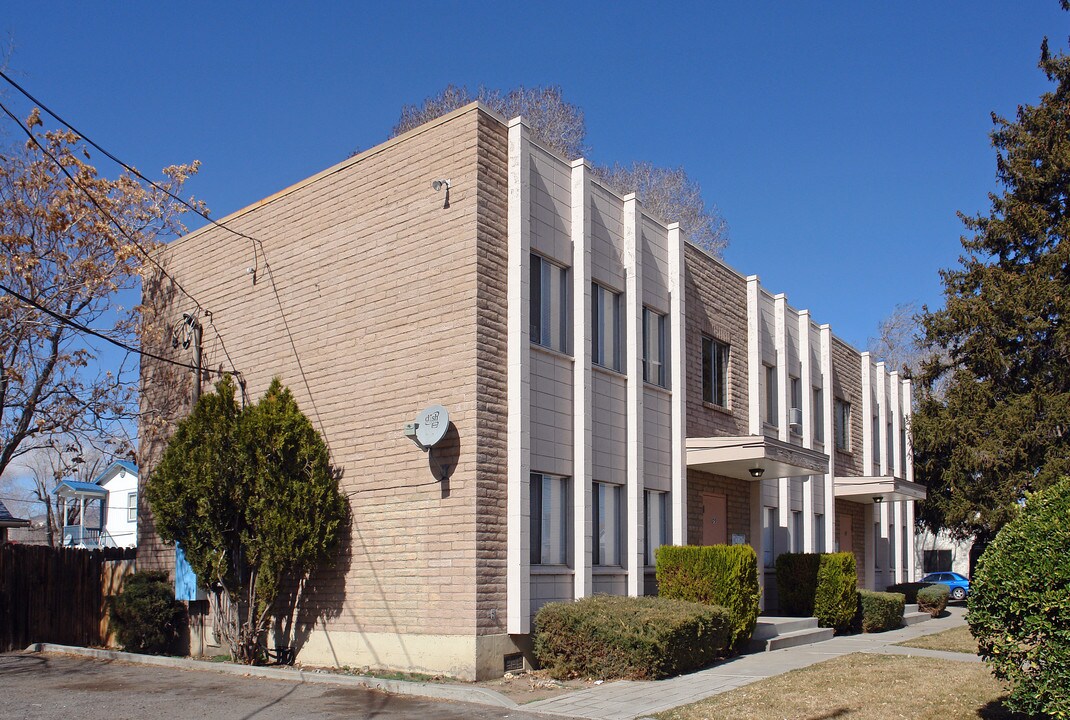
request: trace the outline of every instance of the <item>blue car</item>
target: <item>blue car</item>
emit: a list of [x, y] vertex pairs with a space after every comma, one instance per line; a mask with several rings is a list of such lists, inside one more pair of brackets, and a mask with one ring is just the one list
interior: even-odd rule
[[957, 601], [961, 601], [965, 599], [969, 591], [969, 579], [960, 574], [953, 572], [935, 572], [922, 577], [921, 582], [943, 584], [948, 586], [950, 591], [950, 599]]

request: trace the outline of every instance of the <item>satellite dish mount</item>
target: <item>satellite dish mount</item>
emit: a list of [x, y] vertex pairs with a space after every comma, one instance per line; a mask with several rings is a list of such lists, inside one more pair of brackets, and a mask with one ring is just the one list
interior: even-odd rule
[[[449, 414], [445, 407], [438, 405], [432, 405], [420, 412], [413, 423], [406, 424], [404, 428], [404, 434], [408, 437], [422, 450], [433, 456], [432, 448], [443, 439], [449, 427]], [[448, 466], [442, 466], [442, 475], [441, 480], [447, 479], [448, 471]]]

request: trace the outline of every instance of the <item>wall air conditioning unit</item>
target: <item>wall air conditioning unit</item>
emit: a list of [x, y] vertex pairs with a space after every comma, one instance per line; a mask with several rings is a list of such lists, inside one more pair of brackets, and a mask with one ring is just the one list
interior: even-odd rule
[[798, 408], [790, 408], [789, 413], [789, 427], [792, 431], [801, 432], [802, 428], [802, 410]]

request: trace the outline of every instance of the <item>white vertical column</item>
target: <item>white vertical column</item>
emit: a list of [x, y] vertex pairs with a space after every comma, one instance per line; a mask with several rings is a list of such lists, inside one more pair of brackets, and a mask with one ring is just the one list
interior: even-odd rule
[[748, 433], [753, 436], [763, 435], [761, 412], [760, 384], [762, 371], [759, 297], [760, 285], [757, 274], [746, 277], [747, 289], [748, 336], [747, 337]]
[[860, 368], [861, 376], [863, 445], [861, 463], [863, 476], [873, 476], [873, 444], [876, 439], [872, 435], [873, 398], [872, 375], [872, 366], [870, 352], [861, 352]]
[[765, 596], [764, 540], [763, 527], [762, 482], [750, 482], [750, 530], [751, 544], [757, 556], [757, 575], [759, 587], [760, 608], [765, 610]]
[[519, 117], [509, 122], [508, 159], [508, 298], [507, 324], [508, 380], [507, 567], [507, 626], [509, 634], [526, 634], [530, 632], [530, 499], [529, 495], [530, 469], [530, 360], [529, 337], [530, 194], [530, 152], [527, 128]]
[[[902, 470], [904, 479], [910, 482], [914, 480], [911, 424], [912, 410], [912, 396], [911, 379], [902, 379], [897, 390], [900, 395], [900, 402], [902, 410], [902, 421], [905, 428], [905, 465]], [[917, 579], [917, 562], [915, 542], [915, 501], [911, 500], [906, 502], [906, 520], [909, 542], [908, 563], [908, 580], [913, 581]]]
[[875, 503], [869, 503], [863, 506], [864, 542], [865, 581], [864, 586], [868, 589], [872, 590], [876, 589], [876, 576], [877, 538], [874, 532], [875, 517], [880, 514], [874, 512]]
[[[787, 421], [789, 404], [787, 335], [786, 320], [786, 295], [781, 293], [774, 296], [774, 340], [777, 364], [775, 369], [777, 380], [776, 396], [777, 412], [776, 422], [779, 441], [788, 442], [790, 435]], [[779, 537], [792, 539], [794, 529], [790, 523], [790, 477], [777, 478], [778, 500], [778, 513]], [[780, 548], [781, 552], [791, 550], [791, 544]]]
[[583, 159], [576, 159], [571, 166], [571, 224], [573, 256], [572, 279], [573, 310], [572, 315], [573, 387], [573, 544], [574, 597], [578, 599], [592, 594], [593, 583], [592, 574], [593, 557], [592, 534], [592, 482], [593, 470], [591, 348], [591, 264], [592, 260], [589, 168]]
[[671, 461], [672, 543], [676, 545], [686, 545], [687, 494], [686, 470], [686, 330], [684, 238], [678, 223], [671, 223], [668, 227], [668, 271], [670, 326], [670, 386], [672, 394], [671, 403]]
[[892, 436], [889, 440], [891, 447], [892, 464], [889, 470], [894, 477], [900, 479], [904, 478], [901, 457], [902, 446], [901, 442], [902, 414], [901, 402], [902, 388], [898, 372], [894, 371], [889, 374], [889, 408], [892, 418]]
[[879, 452], [878, 462], [881, 476], [886, 477], [892, 472], [887, 462], [888, 456], [887, 418], [889, 405], [887, 387], [887, 376], [885, 362], [877, 362], [876, 368], [877, 382], [877, 408], [875, 414], [878, 418], [877, 433]]
[[911, 381], [909, 378], [902, 381], [903, 405], [903, 410], [904, 422], [907, 430], [906, 435], [906, 451], [905, 455], [906, 463], [904, 470], [905, 479], [910, 482], [914, 481], [913, 462], [913, 454], [912, 429], [911, 425], [912, 413], [912, 392]]
[[836, 456], [834, 412], [834, 386], [831, 353], [832, 338], [830, 324], [820, 325], [822, 388], [822, 398], [824, 418], [824, 449], [829, 458], [829, 470], [826, 476], [824, 485], [825, 501], [825, 547], [828, 552], [835, 551], [836, 525], [835, 500], [834, 490], [836, 469], [835, 462]]
[[904, 502], [906, 513], [906, 526], [908, 541], [908, 549], [906, 561], [906, 582], [913, 582], [917, 581], [916, 567], [917, 563], [916, 535], [915, 526], [915, 500], [909, 500]]
[[878, 525], [880, 541], [878, 545], [878, 551], [877, 555], [878, 565], [882, 570], [882, 586], [873, 588], [882, 592], [886, 587], [894, 582], [889, 564], [889, 544], [891, 540], [889, 533], [889, 526], [892, 521], [892, 503], [887, 500], [879, 504], [880, 511], [879, 516], [880, 520]]
[[907, 577], [906, 566], [906, 554], [904, 551], [905, 546], [909, 543], [909, 539], [903, 540], [909, 537], [906, 533], [905, 522], [904, 501], [897, 501], [893, 503], [893, 521], [896, 529], [894, 541], [895, 543], [893, 550], [896, 559], [895, 568], [895, 582], [900, 583], [905, 581]]
[[[800, 373], [802, 424], [802, 443], [805, 448], [813, 448], [813, 371], [811, 359], [810, 314], [808, 310], [800, 310], [798, 320], [799, 350], [801, 365]], [[803, 478], [803, 525], [804, 529], [803, 552], [815, 552], [814, 519], [813, 476], [808, 475]]]
[[635, 193], [624, 196], [623, 222], [625, 285], [624, 307], [626, 331], [624, 348], [627, 379], [627, 495], [626, 554], [625, 565], [628, 575], [628, 595], [642, 596], [644, 587], [644, 564], [643, 551], [644, 529], [643, 506], [643, 442], [644, 392], [641, 357], [642, 347], [642, 248], [641, 209]]

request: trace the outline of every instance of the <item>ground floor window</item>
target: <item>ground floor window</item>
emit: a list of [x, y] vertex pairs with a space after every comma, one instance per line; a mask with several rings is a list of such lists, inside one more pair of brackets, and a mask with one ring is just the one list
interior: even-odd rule
[[791, 540], [792, 548], [792, 552], [797, 553], [801, 553], [804, 551], [803, 544], [804, 537], [803, 520], [802, 512], [796, 511], [792, 511], [792, 536]]
[[777, 509], [772, 507], [765, 507], [763, 513], [763, 559], [765, 568], [771, 568], [775, 567], [775, 549], [774, 545], [775, 533], [775, 529], [778, 523], [777, 518]]
[[593, 494], [594, 565], [607, 566], [621, 566], [620, 552], [621, 538], [621, 486], [594, 482]]
[[814, 517], [814, 551], [817, 553], [826, 553], [825, 538], [825, 518], [823, 514], [817, 513]]
[[569, 478], [536, 473], [530, 475], [530, 563], [534, 565], [556, 564], [567, 565], [570, 523], [568, 521], [569, 507]]
[[659, 491], [646, 491], [644, 518], [645, 533], [646, 565], [655, 566], [655, 555], [657, 548], [668, 543], [669, 511], [668, 493]]

